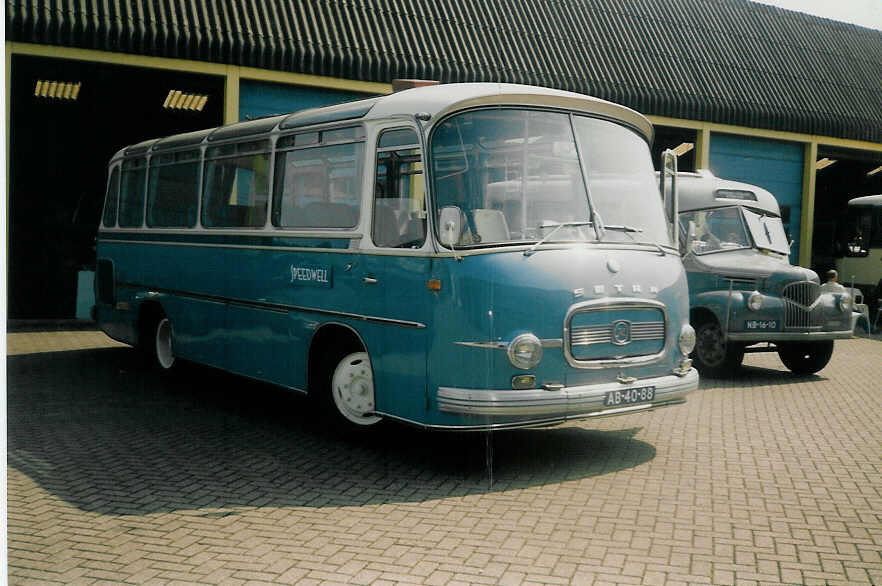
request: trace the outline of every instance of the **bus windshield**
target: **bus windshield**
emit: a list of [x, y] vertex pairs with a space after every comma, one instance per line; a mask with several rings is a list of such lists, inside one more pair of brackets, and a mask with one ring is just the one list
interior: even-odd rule
[[[450, 218], [452, 209], [459, 223], [456, 236], [441, 241], [456, 246], [477, 246], [548, 241], [596, 241], [599, 233], [604, 241], [657, 243], [670, 245], [648, 145], [634, 132], [613, 122], [557, 112], [521, 109], [487, 109], [465, 112], [444, 121], [432, 136], [430, 150], [437, 217]], [[619, 229], [604, 231], [596, 229], [603, 223]]]

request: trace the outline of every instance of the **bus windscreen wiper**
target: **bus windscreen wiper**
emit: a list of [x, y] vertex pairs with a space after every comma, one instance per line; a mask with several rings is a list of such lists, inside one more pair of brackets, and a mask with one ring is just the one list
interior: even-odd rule
[[[638, 242], [633, 235], [633, 233], [643, 233], [642, 229], [626, 225], [615, 225], [605, 224], [603, 229], [608, 230], [617, 231], [626, 233], [634, 242]], [[654, 241], [651, 241], [647, 243], [654, 245], [658, 250], [661, 256], [665, 256], [666, 252], [660, 244]]]
[[549, 233], [524, 252], [524, 256], [531, 256], [539, 246], [548, 241], [561, 227], [575, 227], [590, 226], [594, 223], [586, 219], [585, 221], [573, 221], [548, 224], [541, 224], [538, 228], [545, 229], [554, 227]]

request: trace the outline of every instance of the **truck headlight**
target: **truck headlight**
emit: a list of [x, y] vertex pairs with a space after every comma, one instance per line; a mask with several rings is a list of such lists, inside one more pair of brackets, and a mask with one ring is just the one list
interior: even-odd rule
[[850, 303], [851, 299], [849, 293], [844, 293], [839, 296], [837, 304], [840, 311], [844, 312], [850, 309]]
[[684, 356], [688, 356], [694, 348], [696, 343], [696, 337], [694, 329], [687, 323], [682, 326], [678, 342], [680, 351]]
[[747, 300], [747, 306], [750, 310], [754, 311], [758, 311], [762, 306], [763, 302], [763, 298], [762, 294], [757, 291], [753, 291], [749, 296]]
[[529, 333], [519, 335], [508, 344], [507, 354], [510, 361], [515, 367], [526, 370], [534, 367], [539, 364], [542, 358], [543, 352], [541, 341], [534, 335]]

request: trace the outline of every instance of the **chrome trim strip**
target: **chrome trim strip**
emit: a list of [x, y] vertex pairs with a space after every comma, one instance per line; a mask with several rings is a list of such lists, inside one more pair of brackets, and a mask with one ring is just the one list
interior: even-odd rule
[[[481, 348], [499, 350], [508, 350], [509, 341], [499, 341], [475, 342], [460, 341], [454, 342], [454, 344], [469, 347]], [[541, 339], [540, 341], [543, 348], [561, 348], [563, 344], [563, 339]]]
[[196, 237], [203, 236], [233, 236], [279, 238], [321, 238], [360, 239], [364, 237], [363, 233], [352, 228], [335, 230], [321, 229], [311, 230], [294, 230], [265, 227], [245, 228], [241, 229], [231, 228], [207, 228], [197, 227], [184, 229], [166, 228], [111, 228], [101, 227], [98, 235], [99, 239], [117, 234], [129, 234], [147, 236], [179, 235]]
[[[463, 415], [496, 416], [542, 416], [565, 420], [594, 416], [613, 415], [655, 408], [677, 402], [683, 402], [688, 393], [698, 388], [699, 376], [693, 367], [683, 376], [670, 375], [638, 380], [629, 383], [613, 382], [567, 387], [559, 391], [548, 391], [544, 389], [510, 390], [469, 389], [449, 387], [439, 387], [437, 391], [438, 409], [443, 412]], [[655, 386], [655, 400], [647, 403], [610, 408], [605, 408], [603, 404], [605, 394], [610, 391], [644, 387]]]
[[728, 339], [741, 342], [750, 342], [801, 341], [830, 340], [854, 338], [852, 330], [844, 330], [842, 331], [820, 331], [798, 332], [729, 332]]
[[[162, 294], [189, 298], [265, 310], [279, 313], [296, 312], [312, 313], [369, 322], [400, 326], [409, 328], [424, 329], [428, 326], [420, 322], [375, 316], [364, 315], [325, 309], [267, 302], [255, 301], [182, 291], [161, 289]], [[146, 288], [136, 283], [117, 282], [118, 286], [137, 290]]]
[[564, 320], [563, 339], [564, 354], [568, 364], [574, 368], [591, 369], [619, 368], [632, 366], [653, 364], [661, 360], [664, 356], [668, 344], [667, 335], [663, 338], [665, 342], [660, 352], [652, 354], [619, 358], [609, 358], [589, 360], [581, 360], [575, 357], [572, 352], [572, 341], [573, 329], [570, 323], [575, 315], [582, 312], [624, 309], [656, 309], [662, 312], [664, 325], [670, 323], [667, 308], [664, 304], [656, 300], [640, 298], [613, 298], [607, 297], [583, 302], [572, 305], [569, 309]]

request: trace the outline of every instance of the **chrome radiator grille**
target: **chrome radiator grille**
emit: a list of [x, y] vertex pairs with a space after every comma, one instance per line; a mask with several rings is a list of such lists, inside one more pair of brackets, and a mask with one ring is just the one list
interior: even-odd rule
[[[576, 327], [572, 329], [570, 338], [572, 346], [585, 346], [595, 344], [615, 343], [612, 323], [594, 326]], [[665, 336], [665, 325], [663, 321], [650, 321], [648, 322], [631, 322], [630, 327], [630, 340], [635, 341], [664, 340]]]
[[574, 366], [584, 368], [596, 368], [608, 361], [625, 360], [643, 362], [651, 361], [662, 355], [666, 342], [666, 328], [667, 318], [664, 306], [655, 300], [619, 299], [585, 302], [572, 307], [565, 321], [564, 349], [568, 362]]
[[820, 288], [819, 284], [809, 281], [790, 283], [783, 288], [782, 295], [785, 307], [784, 328], [815, 328], [822, 327], [824, 323], [823, 311], [819, 304]]

